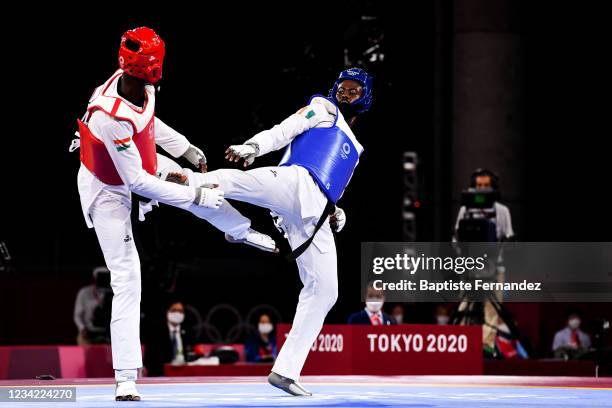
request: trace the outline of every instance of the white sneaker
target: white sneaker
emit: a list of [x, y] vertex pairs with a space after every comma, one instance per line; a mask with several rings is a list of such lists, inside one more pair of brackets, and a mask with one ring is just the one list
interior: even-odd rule
[[278, 253], [279, 250], [274, 240], [269, 236], [265, 234], [260, 233], [250, 228], [244, 238], [240, 239], [236, 239], [232, 237], [226, 233], [225, 236], [226, 240], [231, 243], [241, 243], [252, 246], [259, 249], [267, 252]]
[[116, 401], [140, 401], [141, 397], [137, 390], [135, 381], [124, 381], [116, 383]]

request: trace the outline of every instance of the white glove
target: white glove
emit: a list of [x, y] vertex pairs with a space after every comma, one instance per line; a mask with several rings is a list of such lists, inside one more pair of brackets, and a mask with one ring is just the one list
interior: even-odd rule
[[253, 143], [254, 144], [231, 145], [225, 152], [226, 156], [225, 157], [227, 160], [237, 162], [241, 159], [245, 160], [244, 161], [244, 167], [251, 165], [254, 161], [259, 152], [259, 148], [258, 145]]
[[334, 232], [340, 232], [343, 228], [346, 222], [346, 216], [345, 212], [341, 208], [337, 207], [334, 213], [329, 216], [329, 220], [330, 224], [331, 227]]
[[217, 188], [198, 187], [196, 190], [196, 197], [194, 203], [198, 205], [203, 207], [217, 209], [221, 206], [224, 195], [223, 191]]
[[206, 169], [207, 160], [202, 150], [197, 147], [191, 144], [187, 150], [182, 156], [187, 160], [195, 167], [199, 169]]

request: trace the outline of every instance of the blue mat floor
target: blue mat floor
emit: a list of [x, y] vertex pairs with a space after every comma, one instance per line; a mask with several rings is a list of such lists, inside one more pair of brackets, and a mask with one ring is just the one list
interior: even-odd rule
[[450, 407], [512, 407], [612, 407], [612, 390], [583, 388], [473, 385], [473, 386], [444, 384], [439, 386], [384, 383], [359, 383], [303, 384], [316, 395], [309, 397], [292, 397], [264, 383], [220, 383], [163, 384], [142, 384], [138, 387], [144, 399], [139, 402], [114, 402], [114, 385], [77, 385], [77, 403], [20, 402], [0, 403], [2, 407], [24, 408], [29, 407], [171, 407], [410, 407], [414, 408], [429, 407], [443, 408]]

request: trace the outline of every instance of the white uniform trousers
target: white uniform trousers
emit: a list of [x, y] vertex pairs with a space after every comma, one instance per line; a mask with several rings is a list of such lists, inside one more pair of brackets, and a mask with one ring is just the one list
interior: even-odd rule
[[[295, 249], [310, 237], [327, 201], [325, 196], [309, 174], [307, 170], [299, 166], [265, 167], [247, 171], [223, 169], [204, 174], [189, 172], [190, 184], [217, 183], [224, 192], [226, 198], [239, 200], [270, 209], [283, 218], [282, 227], [287, 234], [291, 248]], [[272, 370], [278, 374], [292, 379], [298, 380], [311, 346], [320, 332], [327, 314], [336, 301], [338, 293], [337, 260], [334, 238], [329, 223], [326, 222], [317, 233], [311, 245], [296, 261], [303, 286], [290, 332], [277, 358]]]
[[[141, 270], [139, 256], [134, 242], [130, 215], [131, 209], [125, 202], [125, 197], [114, 191], [102, 188], [88, 210], [107, 266], [111, 274], [111, 286], [114, 293], [110, 328], [113, 366], [116, 370], [141, 368], [142, 364], [140, 337]], [[206, 220], [218, 229], [240, 239], [247, 233], [251, 223], [249, 219], [243, 216], [225, 200], [219, 209], [210, 209], [195, 205], [189, 206], [189, 211], [198, 217]], [[180, 166], [166, 157], [158, 155], [158, 169], [162, 174], [168, 170], [181, 171]]]

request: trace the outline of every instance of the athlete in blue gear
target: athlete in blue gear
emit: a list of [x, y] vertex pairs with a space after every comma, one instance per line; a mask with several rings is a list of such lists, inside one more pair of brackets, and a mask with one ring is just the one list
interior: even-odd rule
[[348, 185], [363, 149], [351, 129], [358, 115], [367, 111], [372, 104], [372, 77], [362, 69], [352, 68], [342, 72], [330, 92], [329, 97], [313, 96], [307, 105], [271, 129], [259, 133], [241, 145], [230, 146], [226, 152], [226, 159], [237, 162], [243, 159], [245, 167], [251, 165], [256, 157], [288, 146], [281, 163], [276, 167], [263, 167], [247, 171], [223, 169], [207, 173], [195, 173], [188, 170], [185, 175], [190, 185], [218, 184], [228, 198], [242, 201], [270, 209], [277, 225], [287, 238], [292, 249], [291, 257], [296, 260], [303, 285], [291, 330], [276, 360], [269, 378], [271, 384], [293, 395], [307, 396], [312, 395], [297, 382], [311, 346], [322, 328], [327, 313], [336, 302], [338, 291], [336, 248], [332, 231], [339, 232], [345, 224], [345, 211], [335, 206]]

